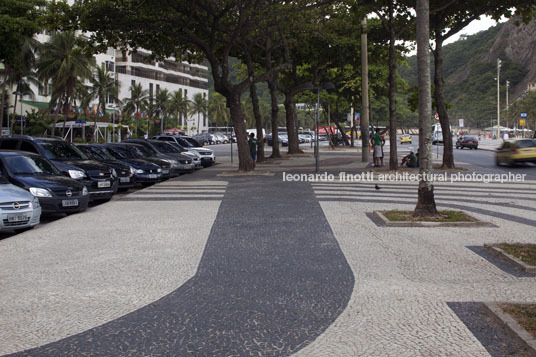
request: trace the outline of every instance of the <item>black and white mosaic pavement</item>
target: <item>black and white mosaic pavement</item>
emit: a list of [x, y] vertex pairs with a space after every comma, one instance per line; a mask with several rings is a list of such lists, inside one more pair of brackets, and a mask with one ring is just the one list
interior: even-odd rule
[[247, 355], [284, 356], [297, 351], [309, 344], [332, 324], [348, 303], [354, 287], [353, 274], [308, 183], [281, 183], [279, 179], [270, 177], [252, 179], [235, 177], [229, 184], [211, 232], [196, 275], [177, 290], [153, 303], [118, 319], [84, 332], [44, 346], [14, 354], [14, 356], [241, 356]]

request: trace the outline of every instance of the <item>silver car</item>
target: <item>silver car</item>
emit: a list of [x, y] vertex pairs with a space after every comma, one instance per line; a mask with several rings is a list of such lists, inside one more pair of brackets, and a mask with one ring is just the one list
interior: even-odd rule
[[7, 182], [0, 171], [0, 230], [13, 230], [17, 231], [31, 228], [40, 223], [41, 209], [38, 198], [33, 196], [30, 192]]

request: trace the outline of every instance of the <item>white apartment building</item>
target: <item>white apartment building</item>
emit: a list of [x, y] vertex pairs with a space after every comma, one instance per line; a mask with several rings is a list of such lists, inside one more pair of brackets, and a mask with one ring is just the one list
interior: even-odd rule
[[[208, 67], [201, 65], [182, 62], [177, 62], [173, 59], [167, 59], [163, 61], [157, 61], [147, 62], [150, 52], [141, 50], [133, 52], [123, 51], [110, 48], [105, 54], [95, 55], [97, 66], [106, 66], [107, 70], [114, 74], [115, 78], [119, 83], [119, 98], [122, 100], [130, 97], [130, 88], [132, 84], [141, 84], [143, 89], [148, 91], [150, 101], [154, 98], [160, 90], [167, 89], [170, 93], [182, 89], [183, 96], [191, 100], [196, 93], [201, 93], [208, 101]], [[20, 114], [20, 106], [22, 103], [22, 113], [31, 112], [32, 109], [41, 109], [50, 101], [49, 90], [42, 88], [34, 88], [35, 98], [31, 99], [26, 97], [18, 104], [16, 112]], [[208, 117], [201, 115], [198, 123], [197, 115], [190, 115], [177, 125], [187, 129], [189, 134], [208, 131]], [[108, 111], [117, 113], [120, 109], [118, 103], [109, 100], [106, 106]], [[47, 35], [39, 35], [38, 39], [44, 43], [47, 39]]]

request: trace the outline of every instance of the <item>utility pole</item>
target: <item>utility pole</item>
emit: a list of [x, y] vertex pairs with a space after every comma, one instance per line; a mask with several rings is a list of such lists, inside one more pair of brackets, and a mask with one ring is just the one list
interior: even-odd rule
[[509, 80], [506, 80], [506, 127], [509, 128], [508, 121], [509, 117], [508, 113], [509, 115], [509, 88], [510, 84]]
[[362, 109], [360, 125], [361, 129], [362, 147], [362, 162], [369, 162], [369, 97], [368, 92], [369, 88], [368, 81], [368, 57], [367, 34], [367, 21], [365, 16], [361, 22], [361, 28], [362, 32], [361, 37], [361, 49], [362, 71]]
[[496, 139], [499, 140], [500, 138], [500, 75], [501, 61], [498, 57], [497, 62], [497, 135]]

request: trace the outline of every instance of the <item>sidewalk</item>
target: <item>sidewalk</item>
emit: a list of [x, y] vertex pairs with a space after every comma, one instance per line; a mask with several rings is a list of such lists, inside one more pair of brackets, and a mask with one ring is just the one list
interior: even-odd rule
[[[417, 187], [415, 182], [283, 182], [280, 171], [273, 176], [217, 177], [216, 167], [147, 188], [81, 214], [70, 216], [0, 242], [0, 355], [13, 353], [17, 356], [197, 356], [263, 355], [278, 356], [469, 356], [508, 355], [519, 349], [499, 328], [479, 321], [478, 301], [535, 302], [536, 275], [519, 275], [500, 266], [481, 251], [484, 243], [515, 241], [534, 243], [536, 183], [498, 184], [445, 183], [436, 185], [435, 198], [440, 209], [461, 209], [482, 220], [495, 224], [498, 228], [380, 228], [368, 217], [371, 210], [415, 208]], [[280, 164], [291, 168], [299, 162], [289, 158]], [[344, 165], [332, 169], [346, 170]]]

